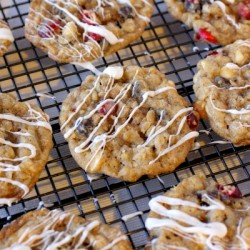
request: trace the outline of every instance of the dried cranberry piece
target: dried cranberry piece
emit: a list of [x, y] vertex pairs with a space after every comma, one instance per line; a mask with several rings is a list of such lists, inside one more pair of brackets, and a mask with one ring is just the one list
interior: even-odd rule
[[241, 191], [239, 190], [240, 189], [234, 186], [232, 186], [226, 185], [228, 186], [218, 185], [217, 187], [220, 192], [225, 195], [233, 198], [241, 198], [243, 197]]
[[238, 5], [238, 12], [240, 16], [248, 20], [250, 20], [250, 2], [240, 2]]
[[52, 37], [54, 33], [58, 33], [60, 30], [61, 21], [59, 20], [55, 20], [51, 21], [46, 22], [48, 21], [46, 21], [42, 22], [40, 26], [38, 31], [38, 35], [43, 38], [48, 38]]
[[210, 52], [206, 55], [209, 56], [215, 56], [219, 54], [219, 52], [217, 51], [214, 51]]
[[85, 42], [86, 42], [91, 38], [96, 41], [98, 42], [102, 40], [104, 38], [100, 35], [95, 33], [89, 32], [88, 32], [85, 38]]
[[197, 129], [198, 125], [198, 120], [196, 116], [195, 117], [194, 113], [191, 113], [187, 115], [187, 123], [190, 129], [194, 131], [195, 130]]
[[202, 28], [196, 33], [195, 38], [198, 40], [204, 40], [211, 43], [217, 43], [217, 39], [208, 31], [205, 29]]
[[107, 101], [107, 102], [103, 104], [101, 108], [99, 109], [99, 113], [104, 114], [102, 115], [106, 115], [112, 108], [112, 111], [108, 114], [111, 115], [115, 115], [117, 111], [118, 107], [118, 105], [116, 105], [116, 103], [112, 101]]

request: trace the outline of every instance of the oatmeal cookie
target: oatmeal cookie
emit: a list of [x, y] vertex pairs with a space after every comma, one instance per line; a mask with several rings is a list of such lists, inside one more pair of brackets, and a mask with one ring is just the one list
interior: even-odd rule
[[84, 0], [32, 0], [30, 7], [30, 11], [25, 26], [25, 33], [28, 40], [48, 54], [49, 57], [56, 61], [65, 63], [84, 62], [91, 61], [97, 58], [111, 54], [126, 46], [138, 38], [143, 32], [148, 23], [153, 12], [153, 0], [113, 0], [109, 1], [105, 0], [92, 0], [88, 1]]
[[102, 173], [128, 181], [135, 181], [143, 175], [153, 176], [172, 171], [185, 160], [186, 156], [193, 145], [194, 139], [198, 134], [195, 130], [198, 123], [198, 119], [193, 112], [193, 108], [188, 106], [187, 101], [179, 95], [173, 82], [166, 79], [165, 75], [154, 68], [141, 68], [136, 66], [122, 67], [108, 67], [101, 76], [88, 76], [79, 88], [70, 93], [63, 104], [59, 118], [62, 132], [69, 145], [71, 153], [79, 165], [89, 173]]
[[187, 25], [194, 28], [195, 34], [195, 38], [198, 40], [203, 40], [210, 43], [225, 45], [232, 43], [237, 40], [250, 38], [250, 4], [249, 0], [165, 0], [169, 11], [173, 16]]
[[4, 55], [2, 54], [5, 54], [8, 48], [12, 43], [14, 40], [13, 34], [12, 33], [7, 23], [2, 20], [0, 20], [0, 57]]
[[238, 249], [250, 249], [250, 199], [242, 197], [240, 190], [236, 187], [230, 186], [224, 186], [207, 182], [204, 175], [197, 175], [184, 180], [178, 185], [163, 195], [158, 196], [154, 198], [148, 203], [151, 210], [145, 223], [147, 228], [150, 232], [150, 240], [146, 246], [146, 250], [178, 249], [187, 250]]
[[234, 43], [209, 54], [206, 59], [202, 60], [198, 63], [198, 71], [194, 78], [194, 84], [193, 86], [195, 94], [198, 100], [195, 105], [196, 108], [208, 118], [212, 129], [222, 137], [237, 145], [250, 145], [250, 39], [246, 40], [240, 40]]
[[27, 213], [11, 223], [11, 224], [3, 228], [0, 232], [0, 249], [9, 250], [19, 249], [20, 250], [31, 250], [68, 249], [72, 250], [76, 249], [111, 250], [131, 250], [132, 248], [130, 243], [127, 238], [119, 229], [103, 224], [96, 220], [88, 220], [70, 213], [57, 210], [50, 211], [46, 209], [42, 209]]
[[48, 116], [43, 113], [40, 109], [27, 103], [23, 103], [16, 101], [16, 99], [10, 95], [1, 93], [0, 96], [0, 188], [0, 205], [6, 204], [11, 205], [11, 203], [16, 202], [26, 195], [36, 183], [48, 159], [50, 151], [52, 147], [52, 130], [50, 125], [48, 122]]

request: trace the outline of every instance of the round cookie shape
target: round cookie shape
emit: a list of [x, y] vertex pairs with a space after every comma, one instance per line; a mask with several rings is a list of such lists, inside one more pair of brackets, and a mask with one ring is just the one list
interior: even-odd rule
[[183, 249], [181, 250], [196, 249], [250, 249], [249, 235], [250, 231], [250, 199], [242, 197], [240, 190], [236, 187], [230, 186], [224, 186], [208, 182], [204, 175], [195, 175], [186, 179], [163, 195], [158, 196], [149, 201], [150, 212], [146, 220], [145, 224], [150, 234], [150, 239], [145, 248], [146, 250], [175, 249]]
[[43, 208], [43, 209], [30, 212], [20, 217], [4, 228], [0, 232], [0, 248], [7, 250], [29, 250], [34, 249], [38, 250], [47, 249], [73, 249], [118, 250], [131, 250], [132, 248], [130, 243], [125, 235], [118, 229], [101, 223], [97, 220], [88, 220], [70, 213], [57, 210], [50, 211]]
[[64, 63], [72, 63], [77, 62], [84, 63], [113, 53], [126, 46], [136, 39], [140, 37], [148, 23], [153, 12], [153, 0], [113, 0], [109, 1], [105, 0], [56, 0], [32, 0], [30, 7], [30, 11], [25, 23], [25, 32], [26, 38], [36, 46], [42, 49], [51, 58], [56, 61]]
[[250, 2], [247, 0], [165, 0], [170, 14], [190, 27], [193, 27], [195, 32], [195, 38], [198, 40], [202, 40], [210, 43], [224, 45], [231, 44], [237, 40], [250, 38]]
[[50, 151], [53, 145], [52, 140], [52, 130], [48, 120], [48, 116], [45, 114], [38, 108], [30, 104], [18, 102], [15, 98], [8, 94], [1, 93], [0, 96], [0, 184], [1, 188], [0, 197], [0, 205], [6, 204], [10, 206], [13, 202], [17, 202], [27, 194], [36, 183], [48, 159]]
[[201, 113], [201, 116], [208, 117], [211, 126], [214, 131], [222, 137], [237, 145], [250, 145], [250, 59], [250, 39], [247, 40], [240, 40], [232, 44], [211, 53], [206, 59], [202, 60], [198, 63], [198, 71], [194, 77], [194, 82], [193, 89], [198, 100], [195, 104], [196, 109]]
[[79, 165], [86, 171], [90, 173], [101, 173], [128, 181], [135, 181], [144, 175], [153, 176], [163, 173], [171, 172], [184, 161], [193, 144], [195, 137], [199, 136], [195, 130], [199, 121], [193, 112], [193, 108], [188, 106], [187, 101], [179, 95], [173, 82], [167, 80], [164, 74], [153, 68], [142, 68], [135, 66], [126, 67], [112, 68], [120, 74], [113, 74], [111, 69], [104, 70], [110, 74], [102, 74], [98, 76], [88, 76], [79, 88], [70, 93], [63, 103], [59, 119], [62, 133], [67, 141], [72, 155]]
[[8, 48], [12, 43], [14, 40], [13, 34], [12, 33], [7, 23], [2, 20], [0, 20], [0, 57], [3, 56], [6, 52]]

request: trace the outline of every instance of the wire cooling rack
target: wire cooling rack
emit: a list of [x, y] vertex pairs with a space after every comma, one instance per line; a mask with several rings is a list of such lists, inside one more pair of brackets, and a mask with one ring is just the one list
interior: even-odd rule
[[[213, 141], [221, 140], [212, 130], [209, 134], [201, 133], [197, 140], [200, 146], [197, 150], [190, 152], [185, 162], [171, 174], [162, 175], [153, 179], [143, 178], [135, 183], [129, 183], [105, 176], [101, 176], [96, 180], [91, 180], [86, 174], [76, 163], [70, 154], [68, 146], [60, 132], [58, 118], [62, 102], [70, 91], [79, 86], [85, 77], [93, 73], [69, 64], [65, 65], [57, 63], [51, 60], [42, 52], [30, 44], [25, 38], [23, 29], [29, 6], [29, 0], [0, 0], [0, 17], [9, 23], [15, 37], [15, 41], [7, 54], [0, 58], [0, 80], [2, 92], [15, 94], [20, 101], [28, 101], [37, 105], [49, 115], [53, 131], [54, 148], [52, 149], [50, 158], [37, 184], [30, 194], [21, 201], [13, 206], [0, 208], [0, 227], [13, 220], [25, 212], [36, 208], [43, 204], [50, 209], [60, 208], [91, 219], [98, 219], [107, 224], [120, 227], [128, 236], [132, 243], [134, 249], [143, 249], [148, 237], [144, 222], [149, 211], [148, 202], [151, 198], [164, 192], [178, 183], [182, 179], [195, 173], [202, 172], [222, 184], [236, 184], [246, 196], [250, 196], [250, 147], [235, 147], [231, 144], [209, 144]], [[171, 17], [168, 13], [163, 1], [155, 0], [155, 10], [150, 23], [143, 36], [126, 48], [111, 56], [99, 60], [93, 63], [100, 71], [109, 65], [128, 65], [155, 66], [170, 79], [176, 82], [179, 93], [187, 99], [191, 105], [195, 99], [192, 87], [192, 79], [195, 72], [197, 62], [207, 54], [212, 48], [209, 44], [196, 42], [192, 39], [193, 31]], [[127, 221], [122, 221], [122, 216], [139, 211], [143, 213]], [[200, 121], [199, 130], [209, 130], [209, 126], [206, 121]], [[36, 94], [43, 93], [52, 95], [56, 99], [49, 99]]]

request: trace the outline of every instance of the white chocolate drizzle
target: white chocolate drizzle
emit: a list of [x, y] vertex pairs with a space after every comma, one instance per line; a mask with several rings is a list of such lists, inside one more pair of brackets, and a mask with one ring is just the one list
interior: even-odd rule
[[[87, 241], [90, 246], [95, 246], [96, 242], [91, 232], [93, 230], [100, 225], [100, 221], [95, 220], [87, 222], [89, 223], [77, 224], [77, 229], [71, 228], [73, 221], [76, 217], [75, 215], [57, 210], [53, 210], [48, 213], [41, 221], [32, 227], [30, 226], [21, 232], [16, 243], [15, 243], [10, 247], [3, 250], [27, 250], [36, 248], [50, 250], [61, 249], [82, 250], [87, 249], [84, 247]], [[106, 250], [110, 249], [114, 246], [121, 241], [128, 240], [126, 236], [119, 233], [115, 239], [105, 246], [100, 249], [102, 250]], [[63, 220], [68, 220], [67, 225], [64, 231], [58, 230], [56, 228], [65, 221]]]
[[[28, 186], [16, 180], [10, 179], [9, 176], [12, 176], [12, 173], [15, 172], [21, 171], [20, 167], [23, 161], [34, 158], [37, 154], [36, 147], [32, 144], [27, 142], [23, 142], [22, 137], [33, 137], [30, 133], [23, 131], [7, 131], [0, 129], [1, 133], [9, 133], [17, 137], [17, 141], [21, 141], [15, 143], [8, 140], [0, 137], [0, 144], [13, 148], [13, 150], [26, 149], [30, 151], [30, 153], [25, 155], [13, 158], [9, 157], [0, 157], [0, 172], [9, 172], [9, 174], [6, 174], [7, 177], [0, 177], [0, 181], [15, 186], [23, 190], [22, 198], [29, 192]], [[24, 117], [18, 117], [14, 115], [10, 114], [0, 114], [0, 120], [6, 120], [11, 121], [17, 123], [25, 124], [30, 126], [43, 127], [52, 132], [52, 128], [45, 118], [39, 112], [34, 109], [28, 104], [26, 103], [28, 109], [28, 113], [27, 111], [28, 116]], [[0, 198], [0, 206], [4, 204], [10, 205], [18, 199], [14, 198]]]
[[143, 215], [143, 212], [141, 211], [139, 211], [137, 212], [126, 215], [125, 215], [120, 218], [124, 221], [126, 221], [135, 217], [139, 215]]
[[56, 97], [50, 94], [40, 93], [38, 93], [34, 94], [38, 97], [42, 97], [51, 99], [56, 100]]
[[240, 110], [232, 109], [224, 109], [216, 107], [214, 103], [212, 97], [212, 93], [209, 97], [209, 101], [210, 101], [213, 108], [218, 111], [231, 114], [237, 115], [241, 115], [248, 114], [250, 113], [250, 109], [241, 108]]
[[215, 1], [214, 4], [217, 4], [223, 12], [226, 18], [229, 22], [231, 22], [232, 25], [235, 26], [236, 29], [238, 29], [240, 25], [241, 24], [236, 23], [235, 19], [230, 15], [226, 13], [226, 8], [225, 4], [221, 1]]

